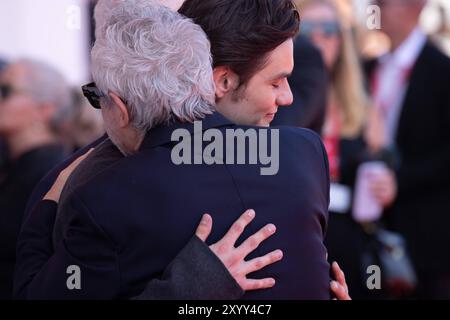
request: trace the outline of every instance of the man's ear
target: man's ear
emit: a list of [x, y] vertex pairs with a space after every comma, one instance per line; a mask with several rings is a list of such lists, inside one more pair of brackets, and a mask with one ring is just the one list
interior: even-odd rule
[[121, 127], [127, 127], [130, 121], [130, 118], [128, 110], [126, 106], [122, 100], [118, 95], [111, 91], [108, 95], [109, 97], [112, 101], [113, 105], [116, 109], [115, 111], [119, 113], [119, 117], [118, 119], [120, 128]]
[[228, 93], [233, 91], [239, 87], [239, 78], [237, 74], [228, 67], [224, 66], [220, 66], [213, 69], [213, 76], [215, 84], [216, 90], [216, 98], [220, 99], [224, 97]]

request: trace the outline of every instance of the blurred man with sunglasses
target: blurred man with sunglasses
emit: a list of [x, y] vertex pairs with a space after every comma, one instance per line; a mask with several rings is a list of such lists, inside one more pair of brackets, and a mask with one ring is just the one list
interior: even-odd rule
[[0, 136], [6, 143], [8, 150], [9, 162], [3, 173], [0, 184], [0, 299], [9, 299], [12, 295], [12, 289], [14, 265], [16, 257], [16, 240], [19, 232], [26, 203], [36, 185], [48, 171], [64, 159], [65, 152], [57, 136], [57, 124], [64, 119], [70, 105], [70, 91], [65, 79], [53, 68], [43, 63], [29, 60], [23, 60], [8, 65], [0, 75]]

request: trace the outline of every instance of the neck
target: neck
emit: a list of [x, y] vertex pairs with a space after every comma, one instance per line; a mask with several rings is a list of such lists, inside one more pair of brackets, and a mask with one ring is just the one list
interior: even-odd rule
[[31, 150], [42, 146], [51, 144], [56, 143], [56, 137], [46, 129], [35, 130], [33, 127], [18, 133], [6, 138], [6, 141], [8, 145], [11, 158], [16, 159], [23, 155], [25, 153]]
[[121, 133], [121, 139], [117, 139], [120, 141], [115, 141], [112, 139], [113, 142], [121, 152], [125, 156], [130, 156], [136, 153], [139, 149], [143, 141], [145, 135], [131, 128], [128, 128]]
[[392, 52], [396, 50], [411, 34], [417, 26], [417, 23], [411, 23], [401, 30], [399, 30], [396, 34], [391, 36], [391, 40], [392, 46], [391, 50]]

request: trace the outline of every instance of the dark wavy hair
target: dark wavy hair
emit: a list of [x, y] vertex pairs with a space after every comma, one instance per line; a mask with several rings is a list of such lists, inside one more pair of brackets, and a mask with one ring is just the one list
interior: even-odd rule
[[239, 76], [240, 85], [245, 85], [257, 71], [263, 68], [267, 61], [268, 54], [288, 39], [295, 37], [299, 30], [300, 18], [294, 3], [290, 0], [186, 0], [178, 12], [189, 18], [202, 27], [211, 42], [211, 49], [213, 60], [213, 67], [228, 66]]

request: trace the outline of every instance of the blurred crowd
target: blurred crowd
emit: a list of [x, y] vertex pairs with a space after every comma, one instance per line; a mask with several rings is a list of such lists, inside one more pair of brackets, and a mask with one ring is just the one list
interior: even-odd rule
[[[450, 42], [449, 14], [444, 4], [436, 1], [427, 5], [432, 6], [436, 23], [430, 32], [421, 20], [427, 3], [423, 0], [377, 0], [366, 3], [380, 7], [381, 29], [368, 30], [366, 20], [377, 16], [357, 14], [353, 0], [295, 0], [301, 14], [301, 30], [294, 47], [295, 69], [289, 81], [294, 98], [293, 106], [280, 108], [272, 124], [306, 127], [320, 133], [328, 154], [331, 182], [330, 214], [326, 242], [330, 261], [338, 261], [346, 275], [352, 299], [450, 299], [450, 256], [445, 249], [450, 240], [450, 124]], [[18, 56], [14, 61], [0, 61], [0, 298], [11, 297], [17, 238], [28, 199], [36, 185], [48, 171], [71, 154], [104, 134], [100, 111], [92, 108], [82, 94], [81, 89], [70, 86], [63, 75], [52, 66], [52, 61], [43, 62]], [[382, 289], [369, 287], [369, 265], [379, 265], [381, 269]]]

